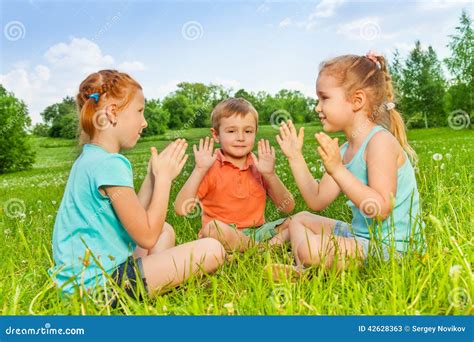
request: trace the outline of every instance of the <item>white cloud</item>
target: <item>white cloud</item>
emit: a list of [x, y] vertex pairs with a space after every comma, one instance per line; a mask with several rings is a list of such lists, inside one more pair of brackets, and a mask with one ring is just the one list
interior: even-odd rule
[[74, 96], [80, 83], [89, 73], [106, 68], [111, 68], [129, 71], [141, 71], [146, 68], [141, 61], [124, 61], [117, 66], [115, 60], [112, 56], [103, 53], [97, 44], [87, 39], [71, 37], [69, 42], [62, 42], [54, 45], [47, 49], [44, 56], [46, 62], [32, 66], [30, 61], [20, 61], [15, 64], [12, 69], [0, 75], [0, 81], [6, 88], [27, 104], [33, 123], [41, 122], [40, 113], [48, 106], [67, 96]]
[[331, 17], [335, 14], [335, 10], [342, 5], [345, 1], [343, 0], [322, 0], [316, 7], [314, 12], [309, 16], [309, 20], [311, 21], [315, 19], [316, 18], [327, 18]]
[[336, 14], [336, 10], [346, 1], [344, 0], [322, 0], [316, 7], [312, 13], [306, 18], [302, 20], [295, 20], [290, 17], [284, 19], [279, 23], [279, 27], [286, 28], [291, 26], [304, 29], [309, 30], [315, 29], [320, 23], [323, 19], [327, 19], [332, 17]]
[[142, 62], [136, 61], [132, 61], [134, 62], [124, 62], [119, 65], [118, 70], [121, 71], [127, 72], [142, 71], [146, 70], [145, 66]]
[[109, 68], [114, 65], [114, 59], [112, 56], [103, 54], [99, 46], [95, 43], [85, 38], [75, 38], [73, 37], [69, 43], [59, 43], [49, 48], [44, 55], [45, 59], [53, 66], [60, 68], [73, 68], [82, 70], [84, 72], [92, 72], [100, 69]]
[[270, 7], [265, 3], [262, 4], [258, 7], [256, 11], [258, 12], [256, 13], [265, 13], [269, 11], [270, 9]]

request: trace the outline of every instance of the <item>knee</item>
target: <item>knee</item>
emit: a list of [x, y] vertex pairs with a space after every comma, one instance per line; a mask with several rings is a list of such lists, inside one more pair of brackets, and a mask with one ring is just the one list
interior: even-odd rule
[[290, 220], [288, 228], [290, 229], [290, 233], [292, 229], [293, 230], [297, 229], [303, 225], [307, 218], [310, 213], [306, 211], [302, 211], [292, 216], [291, 220]]
[[317, 241], [313, 241], [310, 243], [307, 241], [302, 241], [298, 247], [296, 252], [299, 260], [303, 265], [319, 265], [325, 268], [330, 268], [333, 263], [333, 256], [327, 242], [325, 244], [324, 238], [322, 237]]
[[217, 240], [213, 238], [205, 238], [199, 241], [203, 244], [203, 248], [206, 252], [206, 265], [209, 261], [209, 266], [214, 269], [223, 264], [226, 258], [226, 252], [223, 245]]
[[211, 220], [211, 221], [207, 223], [201, 231], [199, 235], [201, 237], [212, 237], [212, 238], [216, 237], [216, 233], [218, 230], [218, 228], [217, 228], [221, 223], [220, 221], [216, 220]]

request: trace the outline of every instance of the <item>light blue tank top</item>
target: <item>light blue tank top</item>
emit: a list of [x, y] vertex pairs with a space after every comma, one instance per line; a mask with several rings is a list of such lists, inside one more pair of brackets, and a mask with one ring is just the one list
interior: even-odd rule
[[[356, 235], [369, 239], [379, 239], [386, 244], [391, 245], [393, 240], [397, 251], [404, 252], [408, 249], [411, 239], [419, 241], [421, 226], [419, 196], [414, 170], [408, 157], [405, 152], [405, 163], [398, 169], [397, 176], [397, 188], [394, 207], [390, 216], [379, 224], [372, 219], [363, 214], [359, 208], [355, 206], [353, 202], [349, 200], [347, 203], [351, 209], [353, 214], [352, 227]], [[367, 165], [364, 156], [364, 152], [371, 138], [379, 131], [385, 131], [387, 130], [377, 124], [370, 132], [361, 146], [352, 159], [345, 167], [358, 179], [364, 184], [368, 185]], [[348, 146], [347, 142], [340, 149], [341, 157], [343, 158]]]

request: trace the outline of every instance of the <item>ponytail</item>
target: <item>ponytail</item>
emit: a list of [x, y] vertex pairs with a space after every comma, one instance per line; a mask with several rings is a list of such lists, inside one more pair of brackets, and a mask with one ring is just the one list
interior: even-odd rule
[[[408, 143], [405, 124], [401, 115], [395, 108], [394, 106], [390, 106], [385, 110], [388, 112], [389, 120], [389, 130], [396, 138], [409, 157], [413, 162], [417, 162], [417, 157], [416, 153], [413, 149]], [[384, 57], [380, 55], [376, 56], [377, 60], [380, 65], [380, 69], [384, 76], [385, 92], [385, 97], [386, 103], [393, 103], [394, 99], [394, 94], [391, 76], [387, 66], [387, 63]]]

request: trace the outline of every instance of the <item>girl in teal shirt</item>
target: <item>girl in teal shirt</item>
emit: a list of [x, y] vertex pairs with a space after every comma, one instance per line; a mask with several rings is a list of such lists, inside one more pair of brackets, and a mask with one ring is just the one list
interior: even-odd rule
[[136, 294], [138, 279], [142, 282], [148, 294], [155, 294], [167, 287], [179, 285], [192, 274], [199, 271], [212, 272], [224, 261], [225, 253], [221, 244], [216, 240], [208, 238], [175, 246], [175, 234], [173, 228], [165, 221], [172, 181], [179, 175], [187, 159], [186, 151], [187, 143], [182, 139], [176, 140], [159, 153], [152, 146], [148, 172], [138, 193], [134, 191], [132, 165], [119, 151], [134, 148], [147, 123], [144, 117], [144, 97], [141, 86], [127, 74], [112, 70], [102, 70], [88, 76], [81, 84], [77, 95], [82, 139], [85, 143], [82, 152], [73, 165], [55, 222], [53, 236], [53, 253], [55, 265], [49, 271], [57, 286], [65, 293], [72, 293], [81, 288], [90, 291], [105, 285], [109, 279], [125, 286], [128, 294]]
[[[292, 219], [289, 228], [291, 243], [297, 266], [314, 265], [343, 268], [348, 258], [364, 259], [376, 252], [386, 260], [392, 255], [399, 256], [420, 241], [419, 196], [414, 170], [410, 161], [417, 157], [408, 143], [402, 118], [395, 108], [391, 79], [384, 57], [370, 53], [365, 56], [344, 55], [322, 63], [316, 85], [319, 100], [316, 110], [325, 132], [344, 132], [347, 142], [339, 147], [337, 138], [333, 139], [321, 132], [314, 135], [320, 145], [317, 149], [326, 171], [320, 182], [313, 179], [302, 154], [304, 127], [297, 133], [292, 122], [282, 123], [277, 141], [288, 160], [298, 187], [309, 208], [316, 211], [323, 210], [342, 193], [346, 196], [353, 215], [351, 224], [306, 212], [297, 213]], [[277, 270], [287, 272], [293, 269], [283, 265], [273, 265]]]

